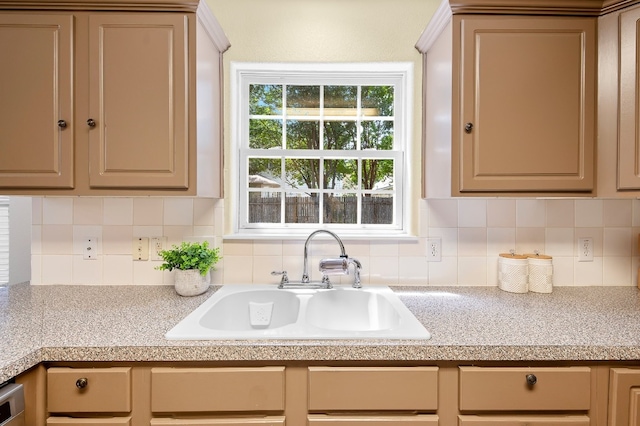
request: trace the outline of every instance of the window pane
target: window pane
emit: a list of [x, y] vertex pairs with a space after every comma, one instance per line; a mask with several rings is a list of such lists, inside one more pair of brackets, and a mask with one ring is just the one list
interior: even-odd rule
[[268, 149], [282, 146], [283, 120], [271, 120], [251, 119], [249, 123], [249, 147], [253, 149]]
[[340, 190], [347, 189], [354, 189], [357, 183], [357, 160], [332, 160], [326, 159], [324, 163], [323, 188], [328, 189], [336, 189]]
[[366, 194], [362, 196], [362, 224], [389, 224], [393, 223], [393, 196], [387, 195], [382, 195]]
[[287, 114], [291, 115], [314, 116], [319, 115], [320, 99], [320, 86], [287, 86], [286, 93], [287, 91]]
[[353, 224], [357, 223], [357, 197], [355, 194], [345, 193], [338, 194], [324, 194], [324, 208], [323, 217], [324, 223], [336, 223]]
[[252, 188], [279, 188], [281, 185], [281, 159], [265, 158], [249, 158], [249, 165], [248, 186]]
[[309, 121], [287, 120], [287, 138], [286, 149], [320, 149], [319, 132], [319, 121]]
[[355, 116], [357, 105], [357, 86], [324, 86], [324, 101], [325, 115], [346, 115], [347, 111], [326, 111], [326, 109], [349, 109], [351, 110], [349, 115]]
[[364, 121], [362, 124], [361, 145], [361, 149], [388, 150], [392, 150], [394, 145], [393, 130], [393, 122], [387, 121]]
[[373, 108], [377, 110], [377, 116], [393, 116], [394, 114], [393, 106], [394, 98], [394, 86], [362, 86], [362, 108], [365, 109]]
[[315, 189], [319, 188], [319, 166], [320, 164], [318, 159], [306, 159], [294, 158], [285, 160], [285, 174], [287, 179], [287, 183], [292, 187], [298, 189]]
[[328, 121], [324, 123], [324, 149], [331, 150], [335, 149], [344, 150], [352, 150], [356, 148], [357, 133], [356, 124], [354, 121], [348, 122]]
[[249, 113], [252, 115], [282, 115], [282, 85], [268, 85], [252, 84], [250, 87], [250, 98]]
[[249, 192], [249, 212], [248, 223], [281, 223], [281, 195], [277, 192]]
[[362, 182], [361, 180], [362, 189], [389, 190], [393, 189], [393, 185], [394, 167], [393, 160], [389, 159], [363, 159], [362, 162]]
[[285, 200], [285, 223], [319, 223], [319, 201], [318, 194], [313, 194], [309, 195], [303, 194], [287, 194]]

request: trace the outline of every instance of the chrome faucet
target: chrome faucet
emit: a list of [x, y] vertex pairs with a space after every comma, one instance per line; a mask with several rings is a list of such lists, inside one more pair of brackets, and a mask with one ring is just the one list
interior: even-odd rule
[[323, 273], [322, 280], [322, 284], [328, 288], [333, 288], [328, 275], [342, 274], [347, 275], [349, 272], [349, 266], [354, 264], [354, 288], [361, 288], [360, 276], [361, 264], [357, 259], [349, 258], [345, 251], [344, 245], [339, 237], [334, 233], [325, 229], [321, 229], [313, 232], [309, 235], [305, 242], [304, 249], [304, 253], [303, 273], [301, 281], [304, 284], [308, 284], [310, 281], [308, 270], [308, 246], [312, 238], [319, 233], [325, 233], [333, 237], [339, 245], [341, 253], [339, 258], [328, 258], [320, 260], [319, 270]]

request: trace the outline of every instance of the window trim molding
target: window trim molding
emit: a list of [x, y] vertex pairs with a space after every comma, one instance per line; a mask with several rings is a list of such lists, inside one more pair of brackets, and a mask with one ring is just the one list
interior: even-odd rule
[[361, 80], [369, 74], [372, 80], [377, 79], [384, 85], [384, 79], [400, 79], [402, 117], [394, 124], [401, 129], [403, 141], [403, 172], [401, 178], [401, 196], [396, 201], [402, 204], [399, 228], [374, 229], [365, 225], [354, 228], [350, 225], [336, 224], [317, 224], [316, 228], [330, 228], [336, 230], [346, 237], [386, 238], [391, 237], [398, 238], [409, 237], [411, 214], [413, 210], [412, 189], [413, 106], [414, 64], [410, 62], [310, 63], [270, 63], [238, 62], [232, 61], [230, 65], [231, 142], [231, 148], [227, 157], [229, 174], [229, 195], [225, 197], [226, 215], [231, 221], [230, 234], [224, 237], [229, 239], [272, 238], [302, 238], [308, 235], [311, 226], [289, 226], [285, 224], [279, 229], [258, 227], [252, 228], [242, 228], [239, 220], [240, 193], [240, 155], [243, 119], [242, 82], [246, 79], [259, 80], [263, 77], [277, 73], [294, 80], [298, 78], [310, 81], [309, 73], [318, 74], [318, 84], [325, 84], [333, 78], [340, 84], [349, 84], [349, 80], [353, 79], [355, 84], [363, 84]]

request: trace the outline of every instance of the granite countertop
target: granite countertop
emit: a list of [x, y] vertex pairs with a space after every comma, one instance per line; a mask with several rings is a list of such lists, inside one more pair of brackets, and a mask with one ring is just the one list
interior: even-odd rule
[[640, 360], [640, 293], [636, 287], [558, 287], [550, 294], [515, 294], [503, 292], [496, 287], [392, 287], [406, 305], [432, 334], [431, 340], [299, 340], [167, 341], [163, 334], [214, 293], [215, 287], [200, 296], [186, 298], [177, 295], [171, 286], [35, 286], [19, 284], [0, 288], [0, 383], [43, 361], [144, 361], [271, 360], [344, 361], [348, 360], [467, 361], [559, 361]]

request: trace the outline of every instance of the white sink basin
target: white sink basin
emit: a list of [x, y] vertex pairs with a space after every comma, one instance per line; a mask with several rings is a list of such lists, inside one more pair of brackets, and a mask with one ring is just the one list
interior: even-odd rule
[[333, 289], [279, 289], [274, 285], [225, 285], [167, 333], [165, 338], [172, 340], [265, 339], [430, 339], [430, 334], [405, 306], [388, 286], [376, 286], [359, 289], [338, 285]]
[[322, 329], [333, 330], [358, 331], [368, 331], [391, 330], [398, 328], [401, 320], [401, 315], [389, 301], [386, 297], [378, 293], [360, 289], [341, 289], [331, 291], [325, 291], [314, 294], [307, 303], [306, 316], [306, 321], [311, 325]]

